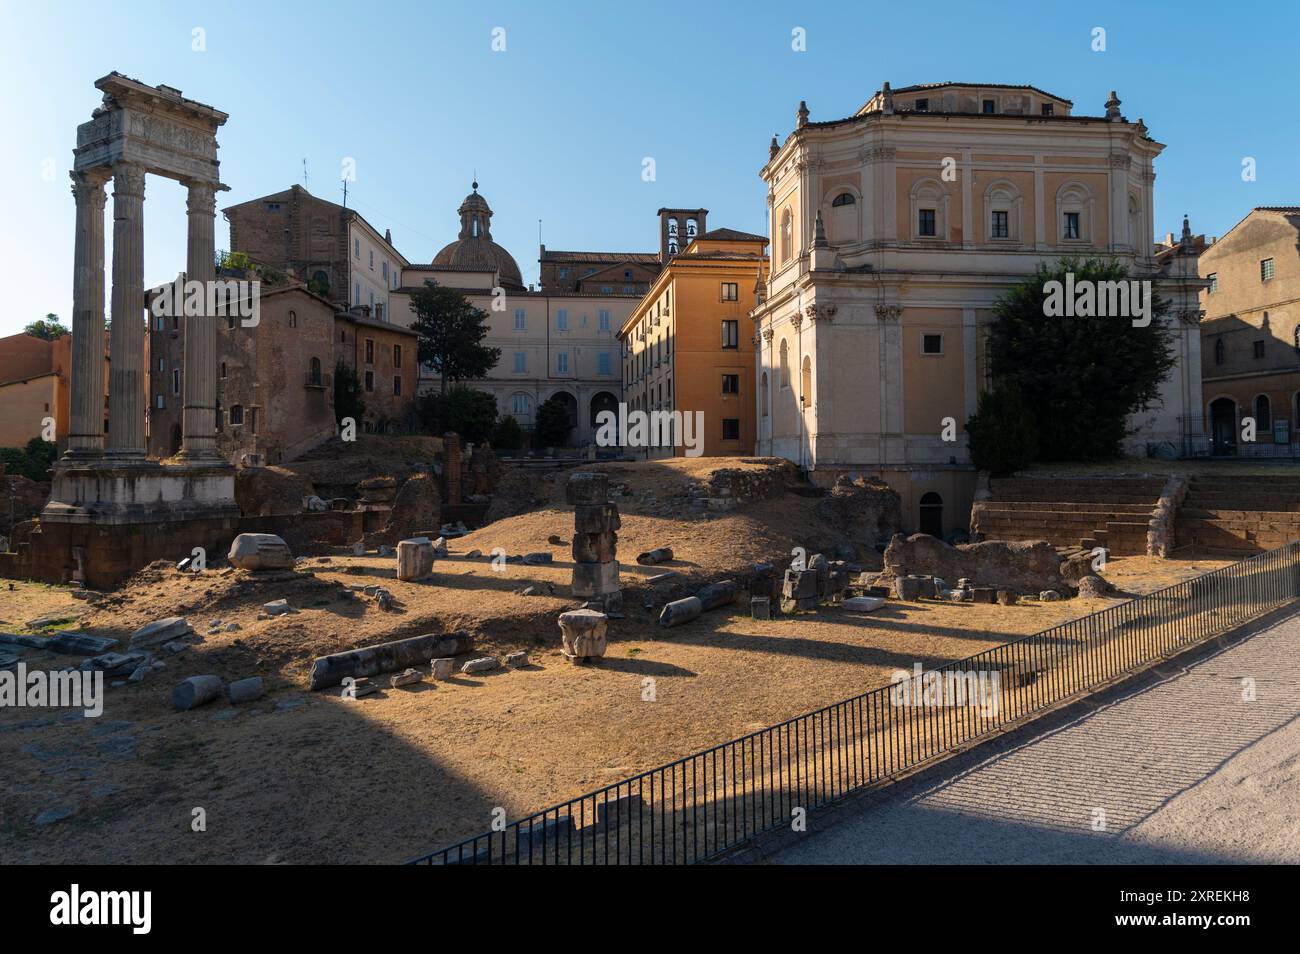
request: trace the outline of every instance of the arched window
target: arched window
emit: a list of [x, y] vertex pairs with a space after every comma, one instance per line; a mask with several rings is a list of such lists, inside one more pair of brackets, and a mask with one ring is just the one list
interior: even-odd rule
[[782, 212], [780, 228], [781, 258], [782, 265], [791, 261], [792, 252], [792, 211], [787, 207]]
[[1006, 241], [1015, 242], [1021, 240], [1022, 230], [1021, 226], [1023, 199], [1019, 189], [1009, 180], [995, 180], [985, 191], [984, 196], [986, 236], [988, 241]]
[[831, 203], [833, 208], [838, 207], [852, 205], [857, 201], [851, 193], [845, 192], [836, 196]]
[[782, 389], [788, 389], [790, 386], [790, 378], [788, 358], [788, 342], [783, 338], [779, 349], [780, 385]]
[[314, 385], [321, 385], [321, 361], [317, 356], [310, 359], [309, 377], [310, 383]]
[[1257, 432], [1261, 434], [1272, 429], [1271, 419], [1271, 404], [1269, 398], [1265, 395], [1261, 394], [1256, 397], [1254, 403], [1254, 410]]
[[227, 376], [227, 367], [226, 362], [221, 362], [220, 369], [220, 377], [224, 380]]
[[829, 210], [824, 217], [828, 241], [834, 246], [854, 244], [861, 240], [861, 226], [858, 205], [858, 198], [853, 191], [843, 189], [831, 198]]
[[[1214, 358], [1216, 365], [1222, 365], [1225, 360], [1225, 347], [1222, 338], [1215, 340], [1214, 351]], [[1297, 334], [1300, 335], [1300, 330]]]
[[1091, 225], [1092, 221], [1093, 197], [1091, 190], [1085, 185], [1079, 182], [1067, 182], [1062, 185], [1056, 194], [1057, 224], [1057, 242], [1089, 242], [1092, 238]]
[[288, 324], [290, 328], [297, 328], [297, 316], [295, 311], [290, 310], [288, 314]]
[[769, 417], [769, 412], [768, 408], [769, 400], [769, 382], [766, 370], [761, 376], [760, 385], [760, 413], [762, 417]]
[[229, 421], [232, 426], [243, 424], [243, 406], [238, 404], [231, 406], [229, 413]]
[[812, 368], [810, 356], [805, 356], [803, 360], [801, 372], [801, 402], [804, 407], [810, 406], [812, 402]]
[[912, 188], [910, 196], [911, 220], [911, 235], [912, 239], [946, 240], [948, 235], [948, 195], [941, 182], [933, 178], [926, 178], [917, 181]]

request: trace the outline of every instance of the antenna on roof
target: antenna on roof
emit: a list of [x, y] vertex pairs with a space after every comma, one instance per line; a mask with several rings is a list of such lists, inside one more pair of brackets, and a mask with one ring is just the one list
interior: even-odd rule
[[302, 162], [302, 181], [305, 186], [309, 177], [308, 176], [308, 172], [307, 159], [303, 157]]
[[348, 181], [345, 177], [342, 181], [343, 201], [343, 208], [347, 209]]

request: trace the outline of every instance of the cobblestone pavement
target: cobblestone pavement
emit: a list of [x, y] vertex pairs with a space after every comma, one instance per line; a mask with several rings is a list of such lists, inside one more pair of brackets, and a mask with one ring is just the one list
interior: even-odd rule
[[[768, 861], [793, 864], [1024, 863], [1125, 863], [1300, 862], [1300, 617], [1300, 613], [1271, 624], [1227, 649], [1197, 661], [1162, 682], [1137, 689], [1065, 725], [1028, 739], [986, 746], [954, 759], [944, 779], [905, 782], [888, 798], [829, 824], [769, 856]], [[1254, 680], [1254, 701], [1246, 700], [1247, 680]]]

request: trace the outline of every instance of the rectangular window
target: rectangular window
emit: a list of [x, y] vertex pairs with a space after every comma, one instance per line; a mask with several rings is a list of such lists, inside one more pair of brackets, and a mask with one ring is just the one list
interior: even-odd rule
[[996, 110], [996, 104], [995, 100], [989, 99], [982, 100], [982, 112], [986, 114], [993, 114]]
[[1218, 282], [1217, 273], [1210, 273], [1207, 277], [1209, 281], [1209, 286], [1207, 290], [1210, 295], [1218, 291]]
[[562, 309], [557, 312], [556, 322], [557, 320], [557, 329], [561, 331], [568, 330], [568, 319], [567, 310]]
[[516, 331], [522, 331], [526, 330], [526, 310], [521, 308], [514, 311], [514, 327]]
[[402, 392], [402, 381], [401, 377], [395, 375], [393, 378], [393, 394], [396, 396], [400, 396]]
[[922, 353], [926, 355], [941, 355], [943, 352], [943, 343], [941, 334], [922, 334], [921, 338], [922, 346]]
[[158, 361], [158, 371], [161, 372], [165, 371], [165, 358], [159, 356]]
[[365, 362], [369, 364], [374, 364], [374, 339], [365, 339]]
[[359, 239], [354, 237], [354, 257], [359, 258], [360, 254]]
[[375, 378], [373, 370], [366, 370], [364, 374], [364, 383], [365, 391], [373, 393], [375, 388], [374, 386]]
[[559, 352], [557, 355], [557, 373], [566, 374], [569, 370], [569, 356], [567, 352]]
[[738, 348], [738, 320], [722, 320], [722, 348], [727, 349], [734, 349]]
[[359, 282], [354, 283], [354, 305], [359, 306], [361, 303], [361, 295]]
[[1262, 340], [1253, 341], [1253, 354], [1255, 359], [1263, 359], [1265, 356], [1265, 342]]
[[611, 330], [610, 312], [602, 309], [598, 313], [598, 330], [607, 333]]
[[1068, 239], [1080, 239], [1080, 213], [1076, 212], [1066, 212], [1064, 215], [1064, 227], [1063, 238]]
[[1054, 104], [1048, 103], [1043, 103], [1041, 106], [1041, 115], [1046, 116], [1052, 116], [1054, 113]]
[[721, 301], [738, 301], [738, 283], [732, 282], [723, 282], [721, 285]]
[[992, 211], [991, 236], [995, 238], [1007, 238], [1009, 234], [1008, 212], [1004, 211]]
[[918, 112], [928, 112], [928, 98], [921, 98], [916, 101], [916, 105], [915, 107]]
[[722, 421], [722, 440], [740, 440], [740, 423], [739, 419], [725, 418]]
[[526, 352], [515, 352], [514, 357], [514, 373], [526, 373]]
[[611, 365], [610, 354], [607, 352], [600, 352], [598, 355], [598, 366], [597, 373], [603, 375], [607, 375], [611, 373]]
[[393, 345], [393, 366], [399, 369], [402, 365], [402, 345]]
[[932, 237], [936, 236], [936, 217], [934, 209], [920, 209], [918, 212], [918, 235], [925, 237]]
[[156, 397], [156, 409], [165, 409], [165, 398], [163, 394], [158, 394]]
[[569, 277], [569, 270], [566, 268], [560, 268], [558, 271], [558, 275], [559, 279], [564, 280]]
[[388, 264], [387, 261], [383, 261], [381, 268], [381, 274], [384, 279], [387, 280], [389, 276]]
[[181, 383], [180, 370], [178, 369], [172, 369], [172, 392], [175, 396], [180, 394]]
[[1273, 257], [1260, 261], [1260, 271], [1261, 281], [1267, 281], [1273, 279], [1275, 272], [1275, 265]]
[[722, 374], [722, 394], [727, 395], [734, 395], [739, 394], [739, 375], [735, 374]]

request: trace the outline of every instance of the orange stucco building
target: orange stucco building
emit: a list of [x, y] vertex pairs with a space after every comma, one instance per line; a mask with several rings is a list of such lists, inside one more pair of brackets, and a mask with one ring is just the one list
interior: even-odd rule
[[[756, 440], [754, 381], [755, 352], [753, 327], [746, 317], [756, 304], [755, 289], [762, 284], [766, 268], [766, 237], [723, 228], [700, 234], [679, 254], [671, 258], [651, 288], [619, 330], [622, 352], [624, 393], [627, 411], [691, 415], [702, 412], [702, 449], [695, 447], [706, 456], [752, 455]], [[625, 447], [625, 452], [638, 457], [682, 456], [688, 451], [676, 431], [676, 446]]]

